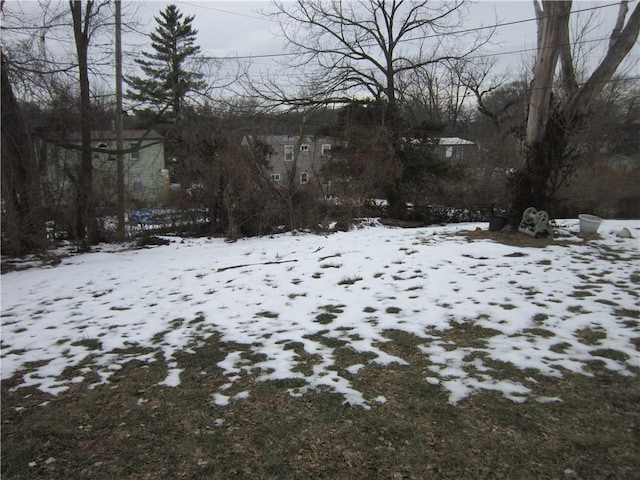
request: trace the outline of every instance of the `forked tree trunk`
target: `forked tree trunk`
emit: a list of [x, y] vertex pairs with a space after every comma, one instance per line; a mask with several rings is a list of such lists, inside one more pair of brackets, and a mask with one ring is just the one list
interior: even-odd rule
[[[571, 1], [534, 0], [538, 24], [538, 51], [531, 88], [527, 121], [525, 161], [524, 166], [510, 181], [512, 220], [517, 223], [525, 208], [532, 206], [541, 209], [551, 209], [557, 189], [569, 175], [573, 160], [567, 151], [572, 134], [588, 114], [589, 107], [613, 76], [622, 61], [637, 41], [640, 28], [640, 4], [636, 6], [626, 25], [623, 21], [627, 11], [626, 0], [622, 0], [616, 25], [611, 37], [607, 54], [586, 82], [579, 88], [575, 81], [575, 73], [570, 56], [568, 25]], [[552, 87], [558, 59], [561, 54], [563, 79], [568, 99], [563, 104], [553, 98]]]

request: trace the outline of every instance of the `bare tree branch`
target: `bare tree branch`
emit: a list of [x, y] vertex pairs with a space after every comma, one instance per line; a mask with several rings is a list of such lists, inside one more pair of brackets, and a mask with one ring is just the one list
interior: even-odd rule
[[[594, 99], [601, 93], [607, 82], [614, 74], [622, 61], [636, 44], [640, 31], [640, 4], [637, 4], [626, 25], [620, 31], [621, 17], [619, 16], [611, 36], [608, 50], [604, 58], [586, 82], [574, 96], [566, 109], [565, 114], [566, 118], [572, 118], [588, 109]], [[622, 4], [626, 4], [626, 0], [621, 0], [620, 14], [627, 9]]]
[[293, 106], [348, 102], [364, 95], [388, 103], [390, 112], [397, 111], [397, 100], [403, 96], [400, 87], [405, 84], [401, 79], [403, 75], [433, 64], [439, 64], [464, 58], [486, 43], [491, 34], [466, 35], [469, 40], [466, 49], [455, 35], [446, 36], [457, 28], [465, 5], [464, 0], [435, 4], [428, 0], [415, 1], [399, 0], [363, 0], [356, 2], [343, 1], [297, 0], [294, 4], [274, 2], [275, 12], [269, 15], [280, 22], [282, 36], [287, 40], [289, 50], [298, 54], [293, 61], [281, 65], [284, 70], [292, 72], [288, 85], [276, 81], [268, 75], [259, 80], [253, 79], [248, 89], [254, 96], [276, 104]]

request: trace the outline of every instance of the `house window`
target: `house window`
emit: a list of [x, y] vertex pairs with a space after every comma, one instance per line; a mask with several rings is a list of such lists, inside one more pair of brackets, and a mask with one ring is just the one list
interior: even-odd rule
[[300, 182], [301, 184], [305, 184], [308, 183], [309, 177], [308, 173], [306, 172], [302, 172], [300, 178]]
[[322, 144], [321, 149], [322, 155], [325, 155], [330, 154], [331, 150], [331, 144]]
[[287, 161], [293, 161], [294, 159], [293, 150], [294, 152], [294, 146], [292, 145], [284, 145], [284, 160]]
[[271, 180], [276, 182], [280, 181], [281, 176], [280, 175], [279, 173], [272, 173], [271, 176]]
[[[112, 158], [106, 156], [105, 153], [99, 153], [94, 151], [92, 155], [93, 160], [105, 160], [103, 159], [107, 158], [112, 161]], [[108, 145], [105, 143], [100, 143], [97, 145], [97, 149], [106, 151], [108, 149]]]
[[445, 151], [445, 157], [448, 158], [452, 158], [453, 154], [454, 147], [452, 146], [446, 146]]
[[[140, 150], [130, 151], [130, 159], [132, 160], [136, 160], [140, 158]], [[136, 142], [137, 143], [130, 143], [129, 145], [129, 149], [138, 148], [140, 147], [140, 144]]]
[[309, 151], [309, 145], [307, 144], [302, 144], [300, 147], [300, 151], [302, 152], [306, 152]]
[[457, 147], [455, 150], [455, 159], [458, 160], [462, 160], [464, 155], [464, 148], [462, 147]]
[[132, 179], [133, 189], [137, 191], [142, 190], [143, 184], [143, 182], [142, 175], [138, 174], [134, 175], [133, 175]]

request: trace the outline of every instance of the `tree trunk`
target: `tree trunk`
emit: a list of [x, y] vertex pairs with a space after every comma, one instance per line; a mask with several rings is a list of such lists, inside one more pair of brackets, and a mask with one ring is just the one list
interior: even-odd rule
[[554, 109], [552, 98], [553, 81], [563, 42], [568, 38], [568, 24], [572, 1], [546, 1], [541, 4], [535, 2], [538, 21], [538, 49], [536, 62], [534, 67], [526, 129], [525, 152], [525, 166], [511, 180], [512, 202], [511, 207], [513, 223], [518, 224], [523, 211], [529, 207], [547, 210], [551, 208], [552, 195], [549, 179], [555, 166], [562, 163], [567, 142], [565, 126], [560, 115]]
[[3, 243], [2, 248], [4, 254], [21, 255], [44, 249], [46, 240], [40, 197], [40, 171], [33, 152], [30, 136], [18, 103], [15, 97], [10, 83], [4, 54], [1, 54], [1, 138], [2, 197], [4, 202], [2, 216]]
[[76, 219], [74, 236], [76, 240], [92, 243], [96, 242], [98, 238], [93, 190], [93, 178], [91, 143], [91, 120], [90, 95], [88, 69], [88, 40], [92, 5], [92, 1], [87, 1], [84, 18], [82, 14], [82, 0], [73, 0], [70, 4], [72, 14], [74, 35], [78, 60], [80, 95], [81, 134], [81, 155], [76, 186]]
[[[535, 66], [527, 119], [525, 165], [511, 180], [511, 206], [512, 220], [517, 223], [524, 210], [531, 206], [541, 209], [551, 210], [556, 192], [572, 171], [574, 157], [567, 151], [572, 135], [589, 114], [589, 107], [613, 76], [622, 61], [636, 43], [640, 29], [640, 5], [637, 5], [625, 27], [624, 20], [627, 10], [626, 0], [622, 0], [618, 17], [611, 37], [607, 54], [584, 85], [579, 88], [575, 80], [575, 73], [570, 56], [568, 26], [571, 1], [558, 2], [546, 0], [541, 5], [534, 1], [538, 22], [538, 54]], [[563, 105], [553, 99], [552, 92], [554, 76], [559, 55], [562, 55], [562, 73], [568, 99]]]
[[538, 150], [543, 141], [551, 110], [551, 96], [555, 71], [563, 40], [567, 37], [568, 21], [572, 1], [546, 1], [542, 3], [542, 9], [538, 15], [538, 49], [536, 62], [534, 67], [526, 132], [526, 144], [529, 149]]

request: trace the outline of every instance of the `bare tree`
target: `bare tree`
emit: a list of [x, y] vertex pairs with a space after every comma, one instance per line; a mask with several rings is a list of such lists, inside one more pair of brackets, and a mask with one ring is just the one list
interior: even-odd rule
[[298, 108], [324, 104], [350, 104], [358, 99], [368, 98], [380, 114], [374, 127], [384, 127], [379, 140], [388, 145], [382, 149], [391, 153], [386, 160], [393, 166], [398, 178], [389, 178], [384, 189], [395, 213], [403, 214], [406, 206], [401, 187], [404, 157], [402, 150], [402, 102], [406, 97], [407, 78], [413, 73], [431, 66], [459, 60], [478, 50], [491, 36], [492, 30], [461, 31], [460, 27], [467, 9], [465, 0], [444, 2], [397, 0], [371, 0], [349, 1], [298, 0], [293, 3], [274, 1], [275, 12], [269, 15], [280, 24], [282, 34], [288, 43], [289, 54], [279, 73], [288, 72], [286, 83], [268, 77], [252, 83], [250, 88], [253, 95], [273, 104]]
[[3, 240], [3, 253], [19, 255], [45, 248], [45, 233], [39, 191], [40, 171], [35, 158], [31, 138], [22, 112], [13, 92], [6, 66], [4, 51], [1, 56], [1, 125], [2, 194], [3, 204], [2, 220]]
[[[620, 65], [637, 41], [640, 28], [640, 5], [628, 16], [628, 0], [620, 1], [616, 24], [611, 34], [607, 51], [597, 66], [582, 84], [578, 83], [574, 62], [571, 57], [569, 23], [572, 1], [534, 1], [538, 25], [538, 48], [531, 86], [525, 138], [526, 149], [524, 166], [517, 174], [512, 185], [512, 212], [516, 219], [524, 209], [532, 205], [542, 208], [549, 208], [559, 187], [565, 183], [572, 170], [570, 144], [572, 137], [592, 113], [591, 108], [597, 98], [613, 77]], [[553, 85], [559, 59], [563, 92], [554, 95]]]
[[366, 96], [387, 106], [384, 121], [395, 131], [399, 126], [399, 101], [402, 75], [430, 65], [463, 58], [476, 50], [485, 43], [490, 33], [456, 34], [466, 9], [464, 0], [436, 3], [430, 1], [380, 0], [345, 1], [299, 0], [293, 4], [274, 2], [276, 12], [270, 15], [280, 22], [282, 34], [288, 43], [294, 60], [286, 65], [294, 78], [300, 78], [302, 83], [286, 85], [270, 80], [254, 86], [253, 92], [264, 99], [288, 105], [303, 106], [319, 103], [348, 103], [358, 97]]
[[[80, 152], [80, 162], [63, 171], [73, 185], [75, 196], [74, 220], [70, 230], [75, 239], [95, 241], [98, 235], [95, 218], [91, 156], [91, 129], [98, 126], [97, 122], [105, 119], [95, 115], [95, 103], [104, 103], [97, 89], [91, 89], [90, 80], [98, 84], [100, 89], [106, 52], [102, 50], [96, 55], [90, 55], [88, 48], [106, 21], [105, 8], [109, 5], [108, 1], [69, 1], [67, 5], [44, 1], [26, 11], [19, 4], [3, 5], [3, 14], [6, 21], [3, 25], [8, 55], [7, 72], [16, 88], [16, 95], [23, 106], [33, 106], [34, 111], [43, 112], [48, 109], [48, 114], [38, 116], [40, 123], [36, 124], [33, 118], [29, 118], [30, 124], [26, 127], [31, 134], [32, 142], [50, 143]], [[44, 170], [48, 172], [47, 157], [54, 148], [38, 148], [38, 160]], [[64, 138], [75, 129], [82, 132], [82, 146], [72, 145]], [[66, 45], [73, 45], [74, 51], [66, 49]], [[68, 41], [71, 34], [74, 41]]]

